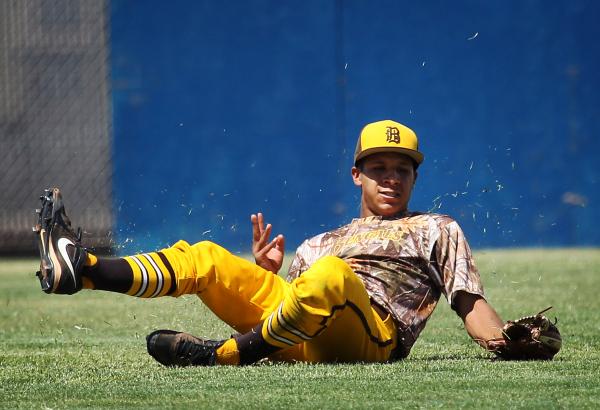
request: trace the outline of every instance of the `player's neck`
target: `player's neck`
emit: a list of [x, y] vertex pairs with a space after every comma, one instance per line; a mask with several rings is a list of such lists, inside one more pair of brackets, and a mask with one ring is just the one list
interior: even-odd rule
[[379, 217], [385, 219], [391, 219], [400, 217], [407, 214], [409, 212], [408, 209], [403, 209], [405, 210], [400, 211], [393, 215], [386, 216], [379, 214], [378, 214], [363, 206], [362, 208], [361, 206], [360, 216], [358, 217], [362, 218], [373, 217], [371, 216]]

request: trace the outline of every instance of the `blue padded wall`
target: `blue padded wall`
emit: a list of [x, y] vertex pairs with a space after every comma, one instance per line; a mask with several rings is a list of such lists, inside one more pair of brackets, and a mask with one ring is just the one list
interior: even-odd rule
[[256, 1], [112, 1], [111, 49], [114, 139], [116, 235], [124, 254], [166, 246], [180, 238], [193, 242], [209, 238], [239, 252], [248, 252], [251, 240], [249, 214], [262, 210], [278, 232], [285, 233], [290, 251], [306, 237], [340, 225], [358, 214], [359, 193], [348, 176], [356, 137], [364, 123], [392, 117], [416, 129], [425, 158], [410, 208], [447, 213], [459, 220], [473, 247], [508, 246], [600, 245], [600, 235], [593, 222], [599, 197], [597, 155], [600, 144], [600, 43], [600, 3], [593, 1], [549, 2], [540, 0], [493, 2], [314, 0], [300, 2]]

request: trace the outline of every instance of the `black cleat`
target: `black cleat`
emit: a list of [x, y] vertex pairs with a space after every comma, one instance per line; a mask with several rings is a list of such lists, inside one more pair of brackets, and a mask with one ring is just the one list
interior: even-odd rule
[[81, 273], [88, 253], [81, 245], [81, 228], [77, 233], [72, 229], [70, 221], [65, 212], [61, 194], [58, 188], [46, 189], [41, 198], [42, 208], [36, 211], [39, 215], [38, 223], [33, 228], [38, 241], [41, 261], [40, 270], [37, 274], [43, 291], [47, 293], [70, 294], [78, 292], [82, 287], [82, 278]]
[[169, 330], [158, 330], [151, 333], [146, 337], [148, 353], [156, 360], [160, 363], [166, 366], [214, 366], [216, 363], [216, 350], [226, 341], [205, 340], [186, 333]]

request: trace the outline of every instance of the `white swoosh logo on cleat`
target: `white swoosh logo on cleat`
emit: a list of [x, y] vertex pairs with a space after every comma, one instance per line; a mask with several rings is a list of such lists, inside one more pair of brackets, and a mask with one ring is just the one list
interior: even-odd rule
[[67, 238], [64, 237], [59, 239], [57, 244], [58, 246], [59, 251], [63, 259], [66, 263], [69, 268], [69, 269], [74, 281], [74, 284], [77, 285], [77, 281], [75, 276], [74, 269], [71, 262], [68, 254], [66, 249], [67, 245], [70, 245], [75, 246], [73, 242]]

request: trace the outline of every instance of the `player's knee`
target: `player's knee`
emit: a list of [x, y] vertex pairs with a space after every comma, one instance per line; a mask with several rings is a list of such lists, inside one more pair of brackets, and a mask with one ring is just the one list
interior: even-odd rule
[[321, 292], [332, 293], [343, 293], [347, 283], [352, 280], [355, 274], [345, 261], [335, 256], [325, 256], [313, 264], [310, 269], [303, 273], [302, 276], [312, 289], [317, 289]]
[[222, 252], [224, 249], [215, 243], [210, 241], [205, 240], [200, 242], [195, 243], [192, 247], [194, 254], [199, 255], [211, 255], [217, 252]]
[[209, 249], [216, 245], [213, 242], [205, 240], [206, 241], [200, 241], [191, 246], [198, 249]]
[[194, 262], [197, 266], [201, 266], [200, 270], [207, 269], [207, 266], [212, 265], [222, 264], [232, 256], [230, 252], [216, 243], [209, 241], [201, 241], [191, 246], [192, 250], [191, 254], [193, 257]]
[[348, 274], [348, 272], [351, 272], [351, 269], [345, 261], [338, 257], [334, 256], [324, 256], [318, 260], [311, 266], [311, 270], [319, 271], [320, 274], [328, 276], [339, 276], [340, 278]]

